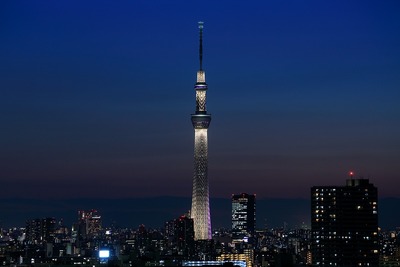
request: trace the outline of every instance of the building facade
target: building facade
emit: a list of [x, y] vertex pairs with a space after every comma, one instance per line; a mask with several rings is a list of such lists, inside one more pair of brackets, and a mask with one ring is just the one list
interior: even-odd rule
[[36, 219], [30, 220], [26, 222], [26, 241], [30, 244], [37, 244], [50, 243], [54, 241], [54, 238], [56, 226], [56, 222], [55, 218], [44, 218], [42, 219]]
[[252, 195], [244, 193], [240, 194], [232, 195], [232, 234], [234, 239], [236, 238], [241, 239], [254, 236], [254, 233], [256, 225], [256, 195]]
[[253, 267], [254, 265], [254, 250], [252, 249], [247, 249], [242, 253], [224, 253], [216, 257], [217, 261], [232, 262], [237, 262], [239, 261], [246, 262], [246, 267]]
[[97, 210], [81, 210], [79, 211], [78, 212], [78, 216], [79, 232], [83, 237], [88, 238], [96, 238], [100, 235], [102, 228], [102, 222], [101, 217], [98, 212]]
[[192, 259], [195, 253], [194, 228], [193, 220], [185, 215], [183, 215], [176, 219], [166, 222], [165, 227], [165, 235], [168, 239], [168, 245], [173, 255], [177, 255], [184, 259]]
[[313, 266], [378, 266], [379, 262], [378, 212], [377, 188], [366, 179], [348, 179], [345, 186], [314, 186], [311, 190], [311, 246]]
[[209, 203], [208, 161], [208, 145], [207, 132], [211, 119], [211, 115], [207, 113], [206, 106], [206, 94], [208, 87], [205, 80], [205, 72], [202, 67], [202, 44], [203, 22], [199, 22], [200, 42], [199, 50], [200, 66], [199, 71], [197, 71], [197, 80], [194, 88], [196, 93], [196, 112], [190, 116], [195, 133], [194, 156], [194, 166], [193, 187], [192, 198], [191, 217], [194, 222], [195, 240], [211, 240], [211, 223]]

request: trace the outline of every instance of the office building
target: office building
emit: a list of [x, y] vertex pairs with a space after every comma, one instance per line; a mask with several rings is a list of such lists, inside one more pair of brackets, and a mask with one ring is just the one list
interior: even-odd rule
[[240, 238], [246, 238], [254, 236], [254, 233], [256, 225], [256, 195], [251, 195], [244, 193], [236, 195], [232, 195], [232, 234], [234, 239]]
[[100, 236], [102, 229], [102, 224], [101, 215], [97, 212], [99, 211], [92, 209], [94, 210], [82, 210], [78, 211], [78, 216], [79, 234], [83, 237], [87, 239], [90, 239], [97, 238]]
[[50, 243], [54, 241], [55, 232], [56, 228], [56, 222], [55, 218], [44, 218], [42, 219], [36, 219], [30, 220], [26, 222], [26, 241], [30, 244], [42, 244], [47, 242], [51, 242]]

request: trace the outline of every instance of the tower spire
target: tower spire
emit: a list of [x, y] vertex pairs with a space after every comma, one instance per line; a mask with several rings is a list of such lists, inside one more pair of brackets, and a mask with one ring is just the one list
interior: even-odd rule
[[198, 22], [199, 30], [199, 59], [200, 67], [200, 71], [202, 71], [202, 58], [203, 54], [202, 39], [203, 28], [204, 22], [200, 22], [202, 21]]
[[191, 114], [191, 119], [195, 134], [194, 155], [194, 166], [193, 185], [192, 200], [191, 217], [194, 223], [194, 228], [195, 240], [209, 240], [212, 238], [211, 233], [211, 223], [209, 201], [208, 165], [208, 142], [207, 133], [211, 119], [211, 115], [207, 113], [206, 106], [206, 92], [208, 88], [205, 79], [205, 73], [202, 69], [202, 40], [203, 22], [199, 22], [200, 38], [199, 54], [200, 64], [200, 70], [197, 71], [197, 79], [194, 87], [196, 95], [196, 109], [194, 114]]

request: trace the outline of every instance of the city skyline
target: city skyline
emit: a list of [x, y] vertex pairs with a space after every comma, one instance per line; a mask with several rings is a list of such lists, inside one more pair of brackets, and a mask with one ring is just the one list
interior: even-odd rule
[[[124, 3], [52, 1], [36, 2], [2, 1], [0, 11], [0, 59], [0, 76], [2, 125], [0, 182], [3, 186], [2, 198], [151, 197], [165, 195], [189, 197], [192, 191], [193, 157], [192, 131], [188, 117], [193, 108], [193, 87], [197, 65], [198, 33], [192, 30], [199, 20], [205, 21], [207, 28], [205, 43], [205, 66], [208, 83], [212, 84], [208, 106], [212, 111], [214, 124], [209, 136], [209, 170], [211, 197], [228, 197], [234, 192], [247, 192], [261, 198], [309, 198], [309, 187], [316, 185], [339, 185], [351, 169], [357, 177], [369, 178], [378, 188], [380, 197], [399, 197], [400, 108], [398, 104], [400, 83], [399, 19], [400, 3], [395, 1], [352, 3], [331, 3], [315, 1], [297, 2], [293, 1], [240, 3], [204, 1], [202, 6], [184, 2]], [[168, 120], [159, 119], [167, 113]]]

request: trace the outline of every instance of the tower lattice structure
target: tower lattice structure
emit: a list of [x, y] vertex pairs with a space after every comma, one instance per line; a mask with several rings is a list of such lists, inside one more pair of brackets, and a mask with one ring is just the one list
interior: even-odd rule
[[196, 109], [195, 113], [191, 115], [191, 119], [195, 133], [194, 152], [194, 165], [193, 188], [192, 199], [191, 216], [194, 222], [195, 240], [207, 240], [211, 239], [211, 223], [209, 201], [208, 163], [208, 147], [207, 132], [211, 119], [211, 115], [207, 114], [206, 105], [206, 93], [208, 88], [205, 79], [205, 73], [202, 67], [202, 57], [203, 53], [202, 44], [203, 22], [199, 22], [200, 43], [199, 48], [200, 69], [197, 72], [197, 80], [194, 87], [196, 94]]

